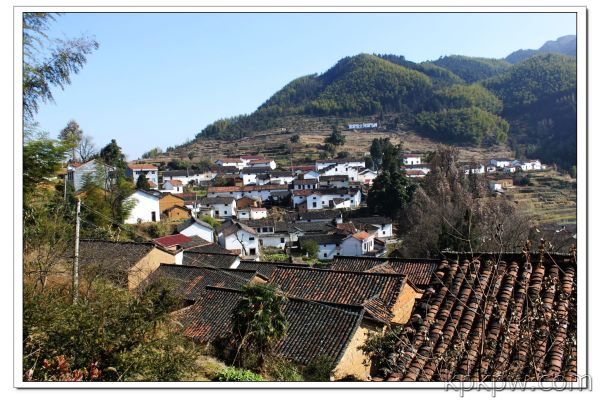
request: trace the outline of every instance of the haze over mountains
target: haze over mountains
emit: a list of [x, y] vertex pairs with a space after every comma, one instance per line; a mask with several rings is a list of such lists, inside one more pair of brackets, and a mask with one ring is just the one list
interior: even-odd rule
[[520, 157], [539, 158], [548, 163], [556, 163], [567, 169], [576, 163], [576, 83], [575, 36], [566, 36], [553, 41], [548, 41], [539, 50], [519, 50], [502, 59], [449, 55], [430, 62], [415, 63], [397, 55], [381, 55], [361, 54], [341, 59], [325, 73], [308, 75], [295, 79], [283, 87], [251, 114], [218, 120], [198, 133], [194, 142], [206, 137], [229, 140], [236, 140], [264, 130], [286, 128], [281, 121], [282, 117], [293, 115], [314, 118], [329, 116], [375, 121], [390, 131], [407, 127], [420, 134], [444, 143], [478, 145], [484, 146], [507, 141]]

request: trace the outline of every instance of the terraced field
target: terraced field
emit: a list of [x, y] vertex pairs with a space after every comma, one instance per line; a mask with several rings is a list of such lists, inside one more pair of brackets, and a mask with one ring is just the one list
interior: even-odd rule
[[[213, 162], [222, 157], [229, 157], [247, 154], [259, 154], [265, 157], [275, 159], [279, 166], [287, 166], [292, 162], [296, 165], [308, 163], [319, 158], [325, 138], [331, 133], [331, 126], [335, 124], [341, 127], [357, 120], [342, 120], [330, 117], [287, 117], [278, 120], [282, 126], [266, 131], [256, 132], [250, 136], [236, 140], [226, 140], [202, 139], [155, 158], [145, 160], [149, 162], [167, 162], [173, 159], [189, 160], [189, 154], [193, 152], [192, 161], [208, 160]], [[368, 153], [372, 140], [376, 138], [389, 138], [395, 144], [402, 142], [405, 150], [409, 152], [423, 153], [434, 150], [438, 143], [405, 129], [399, 129], [392, 131], [378, 130], [372, 131], [346, 130], [342, 131], [346, 138], [345, 145], [337, 147], [337, 152], [347, 151], [352, 157], [362, 157]], [[511, 157], [511, 151], [505, 146], [496, 146], [483, 148], [472, 147], [461, 147], [461, 161], [484, 161], [494, 157]], [[295, 134], [299, 134], [300, 138], [299, 142], [292, 144], [289, 139]]]
[[568, 225], [576, 223], [577, 190], [577, 181], [568, 176], [559, 174], [553, 171], [531, 173], [531, 186], [516, 186], [507, 190], [506, 195], [507, 199], [513, 200], [525, 213], [533, 218], [535, 222], [541, 225], [545, 224]]

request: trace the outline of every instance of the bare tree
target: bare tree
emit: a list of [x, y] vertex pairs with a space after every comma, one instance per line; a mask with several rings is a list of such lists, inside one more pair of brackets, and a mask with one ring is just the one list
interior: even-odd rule
[[98, 150], [95, 146], [91, 137], [87, 135], [84, 135], [79, 142], [77, 149], [77, 154], [80, 161], [84, 162], [88, 161], [93, 158], [93, 156], [97, 154]]

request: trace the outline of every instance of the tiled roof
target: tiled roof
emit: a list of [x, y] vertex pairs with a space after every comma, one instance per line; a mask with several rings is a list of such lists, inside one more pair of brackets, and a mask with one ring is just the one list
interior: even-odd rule
[[320, 160], [316, 160], [317, 163], [334, 163], [338, 164], [340, 163], [359, 162], [364, 163], [364, 160], [356, 159], [324, 159]]
[[383, 264], [387, 264], [397, 273], [402, 274], [407, 276], [411, 283], [420, 287], [429, 283], [439, 263], [439, 260], [419, 259], [386, 258], [370, 257], [340, 256], [336, 256], [330, 266], [332, 270], [344, 271], [369, 272], [370, 270]]
[[[88, 268], [98, 268], [98, 272], [119, 285], [125, 285], [127, 282], [127, 271], [133, 267], [144, 257], [156, 247], [153, 243], [117, 242], [101, 240], [86, 240], [82, 239], [80, 242], [79, 255], [79, 264], [81, 273], [85, 273]], [[73, 255], [70, 251], [65, 257], [72, 261]]]
[[289, 296], [318, 301], [351, 305], [362, 305], [374, 298], [379, 298], [386, 307], [390, 307], [396, 300], [406, 280], [405, 276], [397, 274], [360, 273], [344, 271], [336, 271], [316, 268], [296, 267], [282, 267], [277, 268], [273, 273], [270, 282], [278, 287]]
[[193, 225], [194, 224], [198, 224], [207, 228], [213, 229], [211, 225], [201, 220], [200, 220], [193, 217], [178, 225], [177, 226], [175, 231], [180, 232]]
[[200, 299], [204, 293], [207, 286], [238, 288], [248, 283], [256, 275], [256, 271], [244, 271], [206, 267], [184, 265], [166, 264], [162, 264], [158, 268], [149, 275], [146, 281], [146, 284], [163, 281], [176, 297], [189, 301], [196, 301]]
[[322, 220], [326, 219], [327, 220], [332, 220], [342, 215], [342, 212], [338, 210], [320, 210], [316, 211], [310, 211], [297, 214], [299, 220], [318, 220], [316, 219]]
[[243, 161], [239, 158], [223, 158], [218, 160], [219, 161], [221, 161], [223, 163], [240, 163]]
[[347, 217], [346, 220], [350, 222], [352, 222], [356, 224], [364, 224], [381, 225], [390, 224], [392, 223], [392, 219], [388, 217], [378, 216], [372, 216], [370, 217]]
[[561, 262], [557, 265], [547, 257], [545, 262], [533, 261], [529, 264], [523, 255], [503, 257], [498, 263], [494, 256], [471, 261], [463, 254], [460, 260], [442, 263], [424, 296], [414, 306], [413, 317], [396, 340], [398, 357], [395, 372], [386, 378], [395, 381], [446, 381], [450, 380], [521, 381], [571, 381], [577, 379], [576, 318], [576, 264], [572, 262]]
[[183, 184], [181, 180], [175, 179], [172, 179], [168, 182], [172, 183], [170, 184], [177, 187], [178, 186], [183, 186]]
[[299, 238], [300, 243], [308, 241], [313, 241], [320, 245], [326, 245], [333, 244], [337, 245], [341, 244], [348, 235], [342, 234], [322, 234], [318, 235], [309, 235], [303, 236]]
[[[226, 237], [230, 235], [234, 234], [240, 230], [243, 230], [249, 233], [253, 234], [257, 234], [256, 230], [248, 225], [229, 220], [224, 223], [218, 228], [219, 233], [222, 233]], [[246, 221], [249, 222], [251, 221]]]
[[310, 196], [314, 191], [315, 190], [309, 189], [302, 189], [300, 190], [293, 190], [293, 196]]
[[261, 275], [270, 280], [271, 277], [274, 271], [281, 266], [289, 266], [304, 267], [308, 267], [307, 265], [294, 263], [273, 262], [251, 261], [241, 261], [238, 268], [242, 269], [251, 270], [255, 270]]
[[306, 233], [330, 233], [335, 230], [335, 226], [330, 222], [323, 222], [317, 221], [315, 222], [298, 222], [293, 224], [294, 227], [299, 230]]
[[248, 186], [243, 186], [239, 187], [237, 186], [209, 187], [207, 191], [209, 193], [236, 192], [242, 192], [265, 191], [288, 190], [288, 185], [250, 185]]
[[314, 184], [318, 183], [318, 180], [316, 179], [297, 179], [292, 183], [297, 184]]
[[373, 236], [372, 235], [372, 234], [362, 231], [364, 232], [358, 232], [352, 235], [355, 238], [361, 241]]
[[230, 268], [234, 262], [238, 259], [238, 255], [232, 254], [219, 253], [208, 251], [203, 251], [203, 247], [199, 247], [188, 250], [185, 250], [183, 256], [183, 264], [186, 265], [221, 268], [226, 269]]
[[203, 205], [209, 205], [222, 204], [224, 205], [233, 203], [235, 200], [235, 198], [227, 196], [220, 196], [216, 197], [205, 197], [200, 199], [200, 204]]
[[161, 246], [166, 248], [193, 241], [188, 236], [181, 234], [175, 234], [171, 235], [162, 237], [154, 239], [153, 242]]
[[325, 175], [320, 178], [320, 180], [321, 182], [326, 181], [348, 181], [349, 179], [348, 175]]
[[223, 254], [230, 255], [234, 254], [234, 253], [222, 247], [216, 243], [208, 243], [203, 245], [195, 247], [194, 250], [206, 254]]
[[159, 168], [158, 167], [152, 164], [129, 164], [128, 167], [129, 169], [134, 170], [156, 170]]
[[[328, 357], [339, 362], [350, 341], [363, 318], [364, 310], [360, 307], [325, 304], [289, 298], [282, 310], [288, 321], [288, 328], [284, 339], [274, 345], [273, 349], [275, 353], [300, 363], [306, 364], [320, 356]], [[238, 290], [208, 287], [202, 301], [196, 303], [178, 315], [184, 327], [184, 334], [192, 339], [202, 343], [208, 343], [220, 337], [230, 334], [232, 328], [231, 315], [235, 307], [241, 299], [241, 294]]]

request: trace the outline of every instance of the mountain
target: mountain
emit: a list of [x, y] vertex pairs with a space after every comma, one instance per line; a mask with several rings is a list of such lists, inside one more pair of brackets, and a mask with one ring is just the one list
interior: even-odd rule
[[482, 82], [483, 85], [502, 100], [504, 107], [502, 114], [511, 124], [510, 136], [516, 148], [530, 157], [538, 157], [548, 162], [553, 162], [566, 167], [576, 164], [576, 96], [577, 82], [575, 58], [551, 53], [541, 53], [513, 66], [502, 74]]
[[[460, 56], [446, 56], [434, 61], [418, 63], [407, 60], [402, 56], [361, 54], [343, 58], [324, 73], [307, 75], [293, 80], [270, 97], [253, 113], [215, 121], [198, 133], [192, 144], [205, 138], [225, 140], [237, 140], [267, 131], [286, 132], [290, 129], [302, 133], [302, 124], [296, 124], [304, 117], [329, 121], [324, 126], [352, 119], [377, 120], [383, 128], [393, 131], [399, 126], [408, 127], [418, 134], [438, 141], [459, 145], [477, 145], [486, 146], [507, 141], [520, 157], [540, 157], [543, 162], [555, 162], [567, 168], [575, 164], [575, 91], [576, 87], [575, 58], [559, 54], [541, 53], [516, 64], [512, 64], [505, 60]], [[562, 38], [545, 45], [546, 50], [566, 41]], [[291, 128], [287, 122], [291, 120], [296, 121]]]
[[461, 78], [466, 82], [471, 83], [494, 76], [495, 75], [508, 69], [511, 65], [506, 60], [455, 55], [454, 55], [444, 57], [432, 62], [432, 64], [445, 68]]
[[[198, 138], [209, 137], [224, 139], [238, 139], [253, 131], [272, 128], [277, 118], [288, 115], [333, 116], [347, 117], [352, 116], [380, 116], [393, 113], [406, 122], [413, 123], [420, 113], [427, 112], [426, 123], [418, 125], [424, 134], [449, 142], [479, 144], [486, 137], [502, 138], [506, 135], [496, 135], [497, 128], [505, 131], [505, 122], [493, 115], [502, 109], [501, 101], [481, 85], [465, 83], [463, 79], [448, 69], [429, 63], [414, 63], [406, 60], [401, 56], [360, 54], [356, 56], [343, 58], [322, 75], [308, 75], [294, 80], [277, 92], [252, 114], [216, 121], [198, 134]], [[452, 119], [465, 127], [466, 133], [455, 134], [449, 128], [442, 131], [431, 129], [437, 119], [448, 119], [448, 114], [437, 113], [445, 109], [477, 108], [471, 112], [453, 113]], [[487, 122], [476, 126], [471, 123], [482, 118]]]
[[576, 35], [568, 35], [559, 38], [553, 41], [548, 41], [537, 50], [532, 49], [522, 50], [524, 49], [518, 50], [512, 53], [505, 58], [506, 61], [512, 64], [518, 63], [538, 54], [549, 53], [556, 53], [576, 57]]

